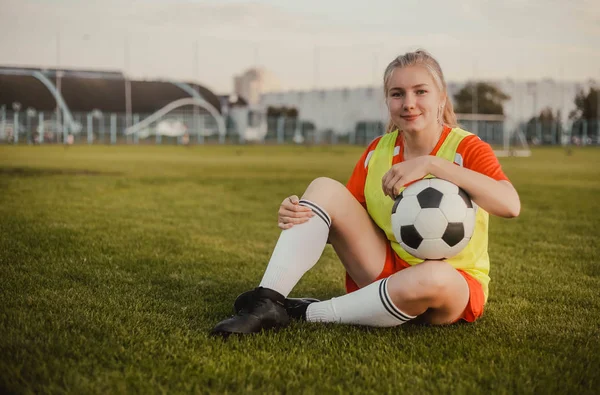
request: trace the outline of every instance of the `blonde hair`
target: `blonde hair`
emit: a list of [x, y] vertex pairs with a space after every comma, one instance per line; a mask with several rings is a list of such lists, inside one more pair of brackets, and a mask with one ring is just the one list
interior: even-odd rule
[[[431, 75], [436, 85], [445, 97], [445, 103], [443, 113], [443, 123], [450, 127], [454, 127], [458, 126], [452, 103], [447, 93], [447, 86], [440, 65], [427, 51], [421, 49], [414, 52], [409, 52], [394, 59], [386, 68], [384, 74], [384, 92], [386, 100], [389, 92], [389, 83], [392, 75], [395, 69], [410, 66], [423, 66]], [[391, 118], [386, 129], [387, 134], [398, 128], [392, 122]]]

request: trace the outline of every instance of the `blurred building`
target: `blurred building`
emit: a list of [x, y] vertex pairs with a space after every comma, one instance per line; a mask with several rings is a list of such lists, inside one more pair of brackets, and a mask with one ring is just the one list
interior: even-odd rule
[[[32, 108], [38, 111], [51, 111], [57, 108], [57, 100], [54, 94], [54, 90], [59, 92], [70, 112], [86, 112], [97, 110], [108, 112], [124, 113], [126, 109], [126, 99], [125, 78], [121, 72], [70, 70], [44, 70], [28, 68], [22, 68], [0, 67], [0, 105], [10, 109], [14, 103], [20, 103], [21, 109]], [[188, 87], [196, 91], [207, 102], [220, 112], [220, 100], [212, 91], [198, 84], [166, 81], [140, 81], [130, 80], [131, 90], [131, 113], [151, 113], [178, 99], [191, 97]]]
[[346, 134], [350, 132], [354, 132], [359, 124], [375, 124], [387, 122], [388, 114], [382, 89], [373, 87], [364, 87], [360, 88], [351, 88], [323, 90], [276, 92], [261, 95], [261, 107], [288, 107], [297, 109], [301, 120], [313, 123], [318, 130], [330, 130], [338, 134]]
[[[266, 93], [261, 96], [260, 103], [263, 107], [292, 107], [297, 109], [301, 120], [311, 122], [320, 130], [331, 130], [338, 134], [345, 134], [356, 130], [358, 125], [373, 124], [387, 124], [388, 114], [382, 86], [367, 87], [278, 92]], [[575, 109], [574, 99], [580, 90], [588, 90], [594, 85], [593, 81], [579, 82], [556, 81], [549, 79], [538, 81], [515, 81], [508, 79], [497, 81], [486, 81], [495, 85], [511, 98], [504, 103], [504, 114], [509, 123], [516, 124], [526, 121], [539, 114], [541, 110], [548, 107], [555, 111], [560, 110], [562, 122], [566, 123], [570, 112]], [[449, 94], [451, 98], [463, 87], [464, 83], [450, 83], [448, 85]]]
[[278, 79], [270, 72], [263, 68], [250, 68], [242, 74], [234, 77], [234, 94], [242, 97], [251, 105], [259, 104], [261, 96], [266, 93], [281, 90], [281, 85]]
[[[28, 142], [49, 141], [66, 141], [68, 135], [73, 134], [77, 139], [87, 138], [88, 143], [98, 141], [115, 143], [120, 139], [128, 139], [127, 128], [139, 125], [140, 132], [136, 132], [135, 139], [156, 135], [158, 142], [162, 141], [160, 135], [173, 135], [192, 132], [201, 140], [207, 135], [224, 134], [220, 98], [201, 84], [178, 81], [140, 81], [126, 79], [122, 73], [107, 71], [61, 70], [14, 67], [0, 67], [0, 141], [8, 140], [18, 142], [21, 137]], [[177, 130], [166, 132], [167, 126], [178, 125]], [[138, 123], [145, 124], [143, 131]], [[189, 99], [183, 102], [179, 99]]]

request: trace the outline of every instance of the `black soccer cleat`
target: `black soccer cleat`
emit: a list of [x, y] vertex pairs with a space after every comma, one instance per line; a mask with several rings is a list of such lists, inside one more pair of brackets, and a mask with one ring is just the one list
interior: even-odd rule
[[320, 302], [320, 300], [312, 298], [299, 298], [297, 299], [293, 298], [289, 298], [285, 300], [285, 308], [290, 318], [300, 320], [306, 321], [306, 313], [308, 306], [312, 303], [316, 302]]
[[284, 306], [285, 298], [275, 290], [259, 287], [246, 293], [247, 294], [244, 305], [237, 311], [235, 315], [218, 323], [211, 331], [211, 335], [220, 335], [226, 337], [232, 334], [250, 334], [274, 328], [283, 327], [289, 325], [289, 317]]
[[[313, 298], [285, 298], [284, 306], [290, 318], [302, 320], [306, 320], [306, 310], [309, 304], [321, 301]], [[236, 299], [234, 303], [234, 310], [236, 314], [240, 311], [251, 302], [253, 293], [255, 291], [248, 291], [239, 295]]]

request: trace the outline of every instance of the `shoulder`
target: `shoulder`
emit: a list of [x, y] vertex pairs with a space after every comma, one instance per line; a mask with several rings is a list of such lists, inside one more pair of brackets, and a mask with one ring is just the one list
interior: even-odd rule
[[461, 141], [457, 148], [457, 152], [465, 153], [467, 152], [483, 150], [492, 150], [491, 146], [480, 138], [480, 137], [474, 134], [467, 132], [468, 133]]

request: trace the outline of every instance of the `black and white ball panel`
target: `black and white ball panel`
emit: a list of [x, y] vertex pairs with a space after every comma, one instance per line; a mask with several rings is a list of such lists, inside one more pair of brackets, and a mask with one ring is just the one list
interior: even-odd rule
[[415, 250], [419, 247], [423, 240], [423, 238], [416, 229], [414, 225], [407, 225], [401, 227], [400, 231], [402, 240], [405, 245]]
[[446, 194], [443, 199], [439, 206], [440, 210], [443, 212], [448, 222], [460, 222], [464, 221], [467, 215], [467, 206], [463, 202], [463, 198], [457, 194]]
[[448, 222], [442, 211], [438, 208], [421, 208], [414, 223], [415, 228], [424, 239], [428, 239], [441, 238], [444, 234], [448, 226]]
[[456, 222], [454, 223], [449, 223], [444, 233], [441, 238], [451, 247], [456, 246], [465, 236], [464, 227], [462, 222]]
[[431, 187], [428, 187], [416, 195], [419, 202], [421, 208], [425, 209], [430, 208], [438, 208], [441, 202], [444, 195], [441, 191]]
[[[421, 208], [418, 201], [417, 197], [413, 195], [405, 196], [403, 198], [402, 193], [398, 198], [394, 206], [392, 221], [400, 226], [407, 225], [412, 225], [414, 224], [419, 213]], [[397, 208], [401, 202], [402, 206], [402, 210], [398, 211]]]
[[428, 179], [430, 187], [437, 189], [445, 195], [452, 195], [458, 193], [460, 187], [450, 182], [442, 179], [432, 178]]
[[466, 192], [461, 188], [458, 188], [458, 193], [459, 195], [463, 200], [468, 208], [473, 208], [473, 204], [470, 198]]
[[444, 259], [455, 255], [467, 245], [474, 231], [476, 208], [465, 191], [454, 184], [445, 180], [433, 178], [418, 181], [410, 185], [399, 195], [394, 204], [391, 217], [393, 232], [401, 246], [412, 255], [424, 259]]

